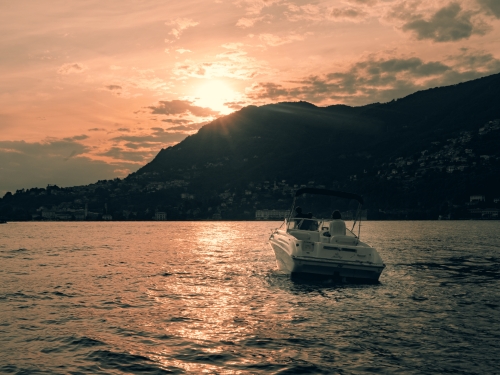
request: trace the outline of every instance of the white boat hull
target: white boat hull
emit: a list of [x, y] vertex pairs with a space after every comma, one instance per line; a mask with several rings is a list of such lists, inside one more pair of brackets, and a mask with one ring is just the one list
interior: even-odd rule
[[[300, 240], [285, 231], [278, 230], [270, 237], [270, 244], [275, 254], [278, 270], [294, 275], [319, 275], [342, 279], [353, 279], [369, 281], [378, 281], [382, 272], [385, 267], [376, 250], [354, 238], [342, 238], [342, 241], [351, 243], [320, 242]], [[307, 235], [306, 231], [297, 234]]]

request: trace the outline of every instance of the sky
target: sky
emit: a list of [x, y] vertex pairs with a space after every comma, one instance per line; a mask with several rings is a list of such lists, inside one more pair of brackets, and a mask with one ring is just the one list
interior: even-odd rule
[[161, 149], [176, 144], [211, 121], [245, 106], [304, 100], [319, 106], [342, 104], [356, 106], [377, 102], [386, 102], [426, 88], [453, 84], [500, 72], [500, 0], [317, 0], [185, 0], [181, 1], [125, 0], [15, 0], [0, 0], [0, 197], [6, 192], [56, 184], [61, 187], [93, 183], [101, 179], [123, 178], [152, 160]]

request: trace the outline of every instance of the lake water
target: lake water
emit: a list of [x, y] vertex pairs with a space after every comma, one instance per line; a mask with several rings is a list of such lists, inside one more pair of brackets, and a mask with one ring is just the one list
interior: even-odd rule
[[0, 226], [0, 373], [43, 374], [133, 373], [138, 374], [198, 373], [217, 374], [361, 374], [365, 373], [430, 374], [456, 373], [487, 374], [500, 372], [500, 222], [369, 222], [363, 223], [361, 239], [376, 247], [387, 265], [377, 285], [336, 284], [330, 281], [315, 283], [293, 281], [276, 270], [274, 255], [267, 242], [271, 229], [280, 225], [276, 222], [235, 222], [11, 223]]

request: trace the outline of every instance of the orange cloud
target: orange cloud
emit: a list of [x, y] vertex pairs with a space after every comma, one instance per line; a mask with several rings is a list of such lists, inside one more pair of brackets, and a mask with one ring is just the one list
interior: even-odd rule
[[165, 23], [167, 26], [172, 26], [172, 28], [169, 34], [174, 36], [177, 39], [179, 39], [182, 33], [187, 29], [191, 27], [197, 26], [199, 23], [191, 19], [187, 18], [179, 18], [172, 20]]
[[462, 7], [457, 3], [450, 3], [449, 5], [438, 10], [430, 19], [426, 20], [420, 15], [416, 16], [411, 20], [403, 25], [403, 31], [409, 31], [413, 33], [418, 40], [428, 39], [437, 42], [445, 42], [456, 41], [469, 38], [474, 34], [484, 35], [488, 29], [484, 24], [472, 21], [473, 13], [468, 11], [463, 11]]
[[57, 70], [58, 74], [65, 75], [74, 74], [78, 74], [83, 72], [87, 70], [89, 68], [84, 65], [80, 63], [68, 63], [63, 65]]
[[466, 50], [456, 55], [450, 56], [447, 63], [436, 61], [427, 61], [414, 57], [377, 57], [373, 56], [353, 64], [346, 71], [336, 71], [321, 75], [311, 75], [300, 80], [285, 84], [270, 82], [262, 82], [254, 84], [247, 89], [247, 95], [250, 99], [260, 102], [290, 101], [299, 99], [319, 104], [345, 103], [355, 105], [361, 105], [379, 101], [383, 102], [398, 98], [426, 88], [447, 85], [477, 78], [500, 71], [500, 60], [489, 54]]
[[192, 102], [185, 100], [173, 100], [171, 101], [160, 101], [157, 106], [150, 106], [149, 109], [151, 109], [153, 114], [173, 115], [189, 113], [195, 116], [200, 117], [204, 117], [215, 116], [220, 113], [209, 108], [206, 108], [193, 105]]

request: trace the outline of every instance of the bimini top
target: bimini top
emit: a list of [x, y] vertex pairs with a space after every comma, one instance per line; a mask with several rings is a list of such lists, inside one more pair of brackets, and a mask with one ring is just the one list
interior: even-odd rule
[[361, 204], [365, 203], [364, 202], [362, 196], [357, 194], [339, 191], [330, 190], [326, 189], [312, 188], [301, 188], [295, 192], [295, 198], [303, 194], [312, 194], [332, 196], [349, 199], [353, 199], [357, 201]]

